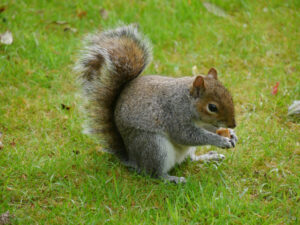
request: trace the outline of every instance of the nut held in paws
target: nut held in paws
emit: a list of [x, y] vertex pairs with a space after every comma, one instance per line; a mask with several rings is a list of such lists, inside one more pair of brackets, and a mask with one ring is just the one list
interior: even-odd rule
[[216, 133], [221, 136], [225, 137], [230, 138], [231, 136], [229, 129], [225, 128], [221, 128], [217, 130]]

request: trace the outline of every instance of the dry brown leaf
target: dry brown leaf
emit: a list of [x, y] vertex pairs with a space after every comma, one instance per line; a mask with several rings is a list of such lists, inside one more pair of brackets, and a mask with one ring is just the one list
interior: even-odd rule
[[100, 14], [102, 18], [102, 19], [106, 20], [108, 17], [108, 11], [103, 8], [101, 9], [100, 10]]
[[59, 25], [69, 24], [65, 21], [53, 21], [52, 23]]
[[16, 147], [16, 144], [14, 140], [9, 144], [14, 147], [15, 145]]
[[77, 31], [77, 30], [78, 29], [74, 28], [68, 26], [64, 28], [65, 33], [66, 32], [70, 31], [74, 33], [78, 32]]
[[9, 45], [13, 43], [13, 37], [11, 32], [9, 31], [7, 31], [1, 34], [0, 35], [0, 43], [7, 45]]
[[1, 131], [0, 133], [0, 150], [4, 148], [4, 145], [2, 143], [2, 137], [3, 135]]
[[70, 110], [71, 107], [66, 105], [62, 103], [61, 102], [61, 107], [64, 111], [64, 109], [69, 110]]
[[79, 11], [77, 14], [77, 16], [81, 19], [87, 15], [87, 12], [85, 11]]
[[0, 13], [4, 12], [6, 10], [6, 6], [0, 6]]
[[73, 150], [73, 153], [77, 155], [80, 154], [80, 151], [76, 150]]

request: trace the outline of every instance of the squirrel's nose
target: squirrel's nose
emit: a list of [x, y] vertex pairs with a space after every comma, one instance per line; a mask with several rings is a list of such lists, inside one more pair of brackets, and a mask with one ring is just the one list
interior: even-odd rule
[[228, 126], [228, 128], [232, 128], [232, 129], [236, 127], [236, 123], [234, 119]]

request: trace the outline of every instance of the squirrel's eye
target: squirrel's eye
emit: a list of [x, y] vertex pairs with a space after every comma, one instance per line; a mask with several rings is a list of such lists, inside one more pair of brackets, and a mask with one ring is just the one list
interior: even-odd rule
[[217, 106], [214, 104], [208, 104], [208, 107], [209, 111], [214, 113], [218, 111]]

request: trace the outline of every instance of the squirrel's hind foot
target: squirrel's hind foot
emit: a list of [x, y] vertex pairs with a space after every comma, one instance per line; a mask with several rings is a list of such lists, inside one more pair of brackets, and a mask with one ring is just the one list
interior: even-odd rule
[[132, 161], [128, 160], [124, 160], [120, 162], [124, 165], [124, 166], [130, 168], [128, 169], [132, 169], [137, 170], [138, 168], [136, 163]]
[[191, 154], [191, 159], [194, 161], [201, 161], [205, 162], [214, 161], [221, 161], [225, 159], [225, 156], [222, 154], [220, 154], [214, 151], [210, 151], [209, 153], [200, 155], [196, 155], [195, 153], [193, 154]]
[[186, 179], [183, 177], [171, 176], [167, 174], [161, 177], [166, 181], [171, 182], [177, 184], [182, 183], [186, 183]]

